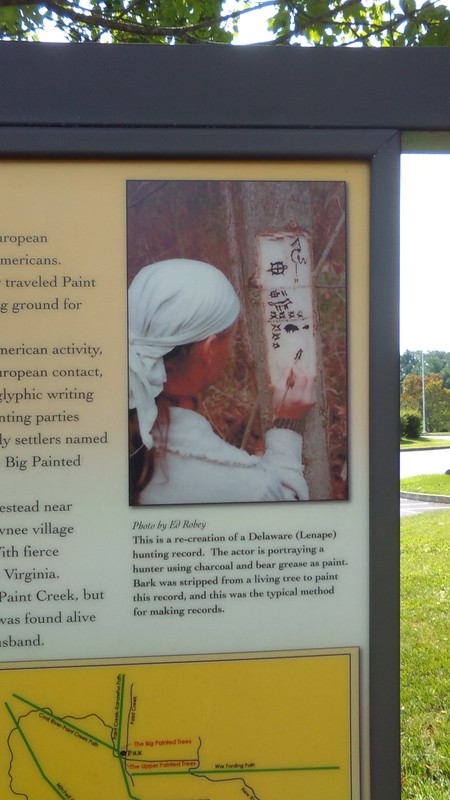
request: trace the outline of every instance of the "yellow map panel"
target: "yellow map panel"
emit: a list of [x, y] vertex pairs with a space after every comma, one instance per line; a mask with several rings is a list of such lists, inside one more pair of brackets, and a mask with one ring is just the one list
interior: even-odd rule
[[248, 800], [357, 800], [357, 705], [356, 650], [234, 655], [158, 660], [135, 664], [129, 662], [7, 669], [0, 670], [2, 701], [0, 721], [3, 743], [0, 752], [0, 797], [4, 800], [21, 797], [31, 800]]

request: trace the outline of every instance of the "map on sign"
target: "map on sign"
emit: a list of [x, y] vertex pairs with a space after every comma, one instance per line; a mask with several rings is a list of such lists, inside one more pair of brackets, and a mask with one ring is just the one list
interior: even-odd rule
[[1, 799], [52, 800], [242, 800], [356, 800], [357, 777], [352, 771], [352, 754], [356, 748], [357, 683], [355, 666], [356, 650], [299, 654], [299, 652], [160, 659], [137, 664], [131, 662], [41, 666], [2, 669], [0, 682], [2, 697], [1, 719], [0, 792]]

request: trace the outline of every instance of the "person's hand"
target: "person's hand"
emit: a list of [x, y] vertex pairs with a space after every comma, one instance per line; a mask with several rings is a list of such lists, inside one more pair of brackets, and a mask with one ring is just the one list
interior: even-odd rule
[[315, 382], [315, 377], [307, 374], [302, 370], [293, 368], [289, 372], [285, 380], [280, 382], [280, 385], [273, 387], [273, 419], [281, 418], [295, 420], [303, 419], [316, 403]]

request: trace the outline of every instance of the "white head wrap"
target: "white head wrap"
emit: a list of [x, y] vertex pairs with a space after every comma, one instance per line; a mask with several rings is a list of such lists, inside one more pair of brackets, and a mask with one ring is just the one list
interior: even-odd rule
[[129, 408], [136, 408], [142, 441], [150, 449], [153, 443], [151, 431], [157, 416], [156, 398], [161, 392], [167, 378], [163, 357], [177, 346], [201, 341], [211, 335], [222, 332], [232, 325], [239, 313], [240, 305], [236, 293], [228, 280], [220, 270], [206, 263], [185, 259], [172, 259], [147, 266], [140, 270], [131, 283], [128, 295], [129, 323]]

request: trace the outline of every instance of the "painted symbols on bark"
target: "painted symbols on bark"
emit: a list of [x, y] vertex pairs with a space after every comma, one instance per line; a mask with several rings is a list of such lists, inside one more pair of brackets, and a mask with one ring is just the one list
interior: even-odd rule
[[264, 323], [264, 331], [268, 364], [268, 370], [273, 388], [274, 414], [282, 416], [296, 408], [312, 405], [315, 399], [316, 357], [314, 337], [311, 277], [311, 249], [308, 236], [304, 233], [277, 232], [257, 234], [257, 260], [256, 281], [260, 289]]

